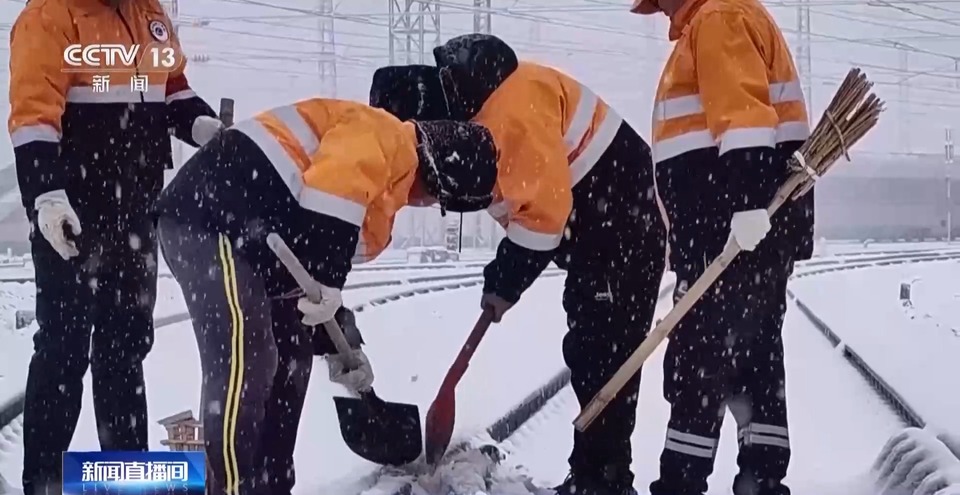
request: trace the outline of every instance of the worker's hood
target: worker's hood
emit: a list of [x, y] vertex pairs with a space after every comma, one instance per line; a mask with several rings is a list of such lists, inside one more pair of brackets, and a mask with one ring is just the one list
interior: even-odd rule
[[468, 34], [453, 38], [433, 50], [437, 67], [441, 70], [441, 79], [454, 118], [468, 120], [476, 115], [493, 92], [517, 69], [519, 62], [515, 52], [501, 39], [489, 34]]

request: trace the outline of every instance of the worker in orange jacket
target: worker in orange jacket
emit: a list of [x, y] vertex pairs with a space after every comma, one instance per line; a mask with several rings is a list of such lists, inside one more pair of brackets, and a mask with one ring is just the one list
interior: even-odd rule
[[[8, 126], [13, 147], [22, 202], [32, 226], [31, 248], [37, 286], [36, 311], [38, 325], [25, 393], [23, 488], [27, 495], [61, 491], [61, 453], [68, 449], [79, 419], [84, 376], [90, 368], [95, 415], [102, 450], [147, 450], [149, 424], [142, 362], [154, 343], [153, 311], [156, 298], [157, 250], [155, 226], [150, 213], [163, 184], [163, 170], [172, 168], [171, 135], [192, 146], [202, 145], [222, 128], [212, 109], [189, 86], [175, 28], [158, 0], [32, 0], [23, 8], [10, 32], [10, 110]], [[99, 54], [104, 66], [94, 68], [81, 59], [81, 50], [99, 44], [140, 45], [134, 65], [108, 65], [109, 59]]]
[[[314, 353], [328, 356], [331, 379], [355, 391], [368, 388], [374, 379], [371, 367], [360, 348], [362, 340], [342, 304], [341, 291], [355, 255], [372, 259], [388, 246], [396, 212], [409, 202], [437, 202], [446, 210], [460, 212], [478, 211], [490, 205], [496, 176], [495, 151], [489, 132], [478, 124], [446, 121], [402, 122], [386, 112], [359, 103], [316, 98], [276, 108], [236, 124], [199, 150], [183, 167], [162, 194], [158, 205], [160, 238], [163, 254], [183, 291], [194, 325], [204, 374], [202, 416], [206, 454], [213, 474], [209, 493], [289, 495], [294, 483], [293, 451]], [[322, 287], [322, 301], [284, 297], [298, 290], [295, 281], [265, 244], [267, 234], [278, 233]], [[342, 359], [324, 333], [311, 328], [337, 318], [364, 366], [345, 372]]]
[[732, 491], [737, 495], [789, 495], [789, 489], [783, 483], [790, 457], [781, 330], [786, 306], [786, 285], [795, 261], [809, 258], [812, 254], [813, 196], [789, 203], [771, 219], [765, 210], [788, 175], [787, 160], [809, 136], [806, 107], [797, 72], [785, 39], [769, 12], [758, 0], [636, 0], [634, 13], [649, 14], [661, 11], [670, 18], [670, 39], [676, 43], [660, 78], [653, 118], [653, 149], [658, 188], [670, 221], [671, 263], [677, 275], [678, 297], [698, 278], [729, 241], [745, 249], [679, 324], [668, 343], [664, 363], [664, 394], [672, 408], [658, 478], [650, 487], [651, 495], [697, 495], [705, 493], [714, 462], [724, 413], [728, 407], [739, 424], [739, 471]]
[[[494, 36], [474, 34], [456, 37], [434, 50], [437, 66], [389, 67], [378, 69], [371, 92], [373, 105], [405, 112], [404, 118], [416, 118], [443, 106], [450, 117], [482, 124], [491, 131], [499, 156], [495, 200], [487, 210], [507, 231], [494, 260], [485, 267], [481, 307], [492, 310], [497, 321], [512, 307], [551, 261], [568, 271], [562, 303], [568, 317], [569, 331], [563, 341], [563, 355], [571, 373], [571, 384], [581, 404], [586, 404], [643, 340], [651, 325], [664, 266], [665, 228], [655, 198], [650, 147], [612, 108], [588, 88], [563, 72], [519, 59], [508, 45]], [[640, 376], [638, 372], [590, 430], [574, 433], [574, 446], [569, 458], [570, 475], [557, 489], [558, 495], [633, 494], [631, 436], [634, 429]], [[391, 76], [414, 83], [391, 82]]]

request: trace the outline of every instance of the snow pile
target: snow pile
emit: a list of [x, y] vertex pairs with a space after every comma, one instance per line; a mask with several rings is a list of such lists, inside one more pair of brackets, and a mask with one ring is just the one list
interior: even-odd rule
[[877, 486], [879, 495], [960, 495], [960, 460], [950, 447], [938, 438], [936, 432], [929, 429], [908, 428], [891, 439], [883, 449], [875, 465], [878, 482]]
[[[4, 460], [9, 457], [13, 457], [21, 455], [19, 443], [23, 433], [22, 416], [16, 418], [9, 424], [0, 429], [0, 461]], [[3, 473], [0, 473], [1, 478]]]
[[505, 456], [500, 449], [492, 445], [484, 445], [479, 447], [469, 447], [453, 451], [435, 468], [422, 463], [416, 463], [400, 468], [383, 468], [373, 486], [363, 491], [358, 495], [550, 495], [553, 490], [537, 488], [521, 468], [502, 465]]

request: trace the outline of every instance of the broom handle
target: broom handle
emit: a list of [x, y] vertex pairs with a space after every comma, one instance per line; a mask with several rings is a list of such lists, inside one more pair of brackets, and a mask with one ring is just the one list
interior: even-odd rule
[[[575, 428], [581, 432], [585, 431], [625, 385], [637, 372], [662, 341], [666, 339], [681, 319], [706, 292], [741, 251], [740, 246], [731, 238], [719, 256], [706, 268], [704, 272], [664, 318], [648, 335], [638, 348], [633, 352], [627, 360], [592, 399], [574, 421]], [[772, 216], [807, 178], [804, 172], [792, 174], [779, 190], [767, 208], [768, 214]]]
[[[267, 243], [269, 247], [291, 274], [298, 284], [305, 292], [308, 299], [316, 303], [322, 300], [320, 285], [310, 274], [292, 251], [278, 234], [270, 233], [267, 237]], [[323, 325], [337, 351], [344, 359], [344, 363], [347, 369], [356, 369], [362, 364], [354, 355], [350, 346], [341, 328], [334, 318]]]

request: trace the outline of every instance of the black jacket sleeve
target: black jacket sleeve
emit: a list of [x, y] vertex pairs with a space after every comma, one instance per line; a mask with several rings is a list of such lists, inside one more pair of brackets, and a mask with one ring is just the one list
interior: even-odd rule
[[33, 141], [15, 147], [14, 151], [18, 182], [22, 203], [27, 212], [33, 211], [36, 198], [40, 195], [49, 191], [66, 190], [69, 180], [66, 165], [60, 157], [60, 144], [41, 141]]
[[193, 124], [197, 117], [201, 116], [218, 117], [211, 107], [191, 89], [185, 75], [168, 78], [166, 89], [166, 99], [168, 110], [168, 123], [172, 134], [182, 141], [194, 147], [199, 147], [192, 137], [192, 130]]
[[327, 286], [339, 289], [343, 288], [348, 274], [352, 267], [352, 259], [358, 243], [360, 228], [338, 218], [308, 210], [296, 205], [299, 215], [296, 224], [289, 227], [290, 236], [285, 240], [315, 280]]
[[767, 208], [778, 190], [785, 180], [786, 165], [781, 156], [773, 147], [755, 147], [729, 150], [720, 157], [721, 166], [727, 171], [728, 183], [727, 192], [730, 202], [731, 214], [740, 211]]
[[504, 238], [499, 245], [495, 259], [484, 268], [484, 293], [494, 293], [509, 302], [516, 303], [522, 295], [540, 275], [552, 259], [553, 251], [536, 251], [519, 246], [508, 238]]

